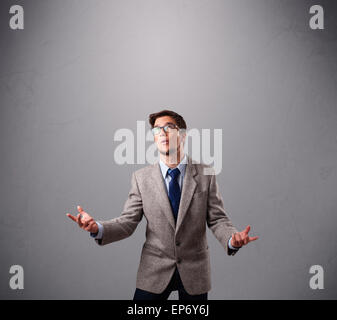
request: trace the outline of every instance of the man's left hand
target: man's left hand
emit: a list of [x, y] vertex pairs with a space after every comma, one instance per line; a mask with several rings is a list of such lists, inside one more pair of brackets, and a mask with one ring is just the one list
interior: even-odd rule
[[248, 225], [243, 231], [232, 234], [231, 245], [238, 248], [248, 244], [248, 243], [256, 240], [260, 237], [257, 236], [253, 237], [249, 237], [248, 234], [250, 230], [250, 226]]

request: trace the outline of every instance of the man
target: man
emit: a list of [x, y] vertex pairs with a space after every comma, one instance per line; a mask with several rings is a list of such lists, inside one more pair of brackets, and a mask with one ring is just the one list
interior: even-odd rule
[[136, 290], [134, 294], [134, 300], [158, 300], [167, 299], [172, 291], [178, 290], [180, 300], [207, 300], [208, 292], [211, 288], [210, 273], [210, 259], [206, 236], [206, 224], [223, 246], [229, 255], [234, 255], [240, 247], [259, 238], [247, 236], [251, 226], [240, 232], [233, 226], [223, 207], [223, 202], [219, 192], [215, 174], [205, 174], [205, 169], [212, 170], [208, 165], [194, 163], [190, 157], [184, 154], [184, 145], [186, 137], [186, 123], [182, 116], [170, 110], [163, 111], [149, 115], [149, 120], [157, 147], [160, 155], [160, 161], [154, 164], [138, 170], [133, 173], [131, 183], [131, 189], [121, 215], [108, 221], [96, 221], [78, 205], [78, 216], [67, 215], [83, 229], [89, 231], [99, 245], [105, 245], [115, 241], [121, 240], [131, 235], [144, 215], [147, 219], [146, 240], [143, 246], [137, 277]]

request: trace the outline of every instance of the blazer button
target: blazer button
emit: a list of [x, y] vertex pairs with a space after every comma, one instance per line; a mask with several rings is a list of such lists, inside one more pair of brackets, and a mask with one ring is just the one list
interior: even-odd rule
[[178, 240], [176, 243], [176, 246], [179, 246], [180, 244], [180, 242]]
[[178, 265], [179, 264], [181, 263], [181, 259], [179, 257], [177, 260]]

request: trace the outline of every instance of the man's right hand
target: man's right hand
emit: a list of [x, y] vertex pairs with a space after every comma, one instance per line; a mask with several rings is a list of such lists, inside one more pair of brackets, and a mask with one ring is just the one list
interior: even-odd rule
[[94, 219], [79, 206], [77, 206], [78, 213], [77, 216], [74, 216], [69, 213], [66, 214], [70, 219], [77, 223], [79, 227], [87, 231], [95, 234], [99, 231], [97, 223], [94, 220]]

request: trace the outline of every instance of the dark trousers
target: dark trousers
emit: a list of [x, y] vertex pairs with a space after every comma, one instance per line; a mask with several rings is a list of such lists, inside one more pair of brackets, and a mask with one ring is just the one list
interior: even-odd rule
[[208, 296], [207, 292], [202, 294], [196, 295], [192, 295], [188, 294], [184, 288], [177, 268], [176, 268], [174, 273], [167, 287], [163, 292], [158, 294], [150, 292], [137, 288], [136, 289], [134, 295], [133, 300], [167, 300], [171, 292], [178, 290], [179, 300], [207, 300]]

